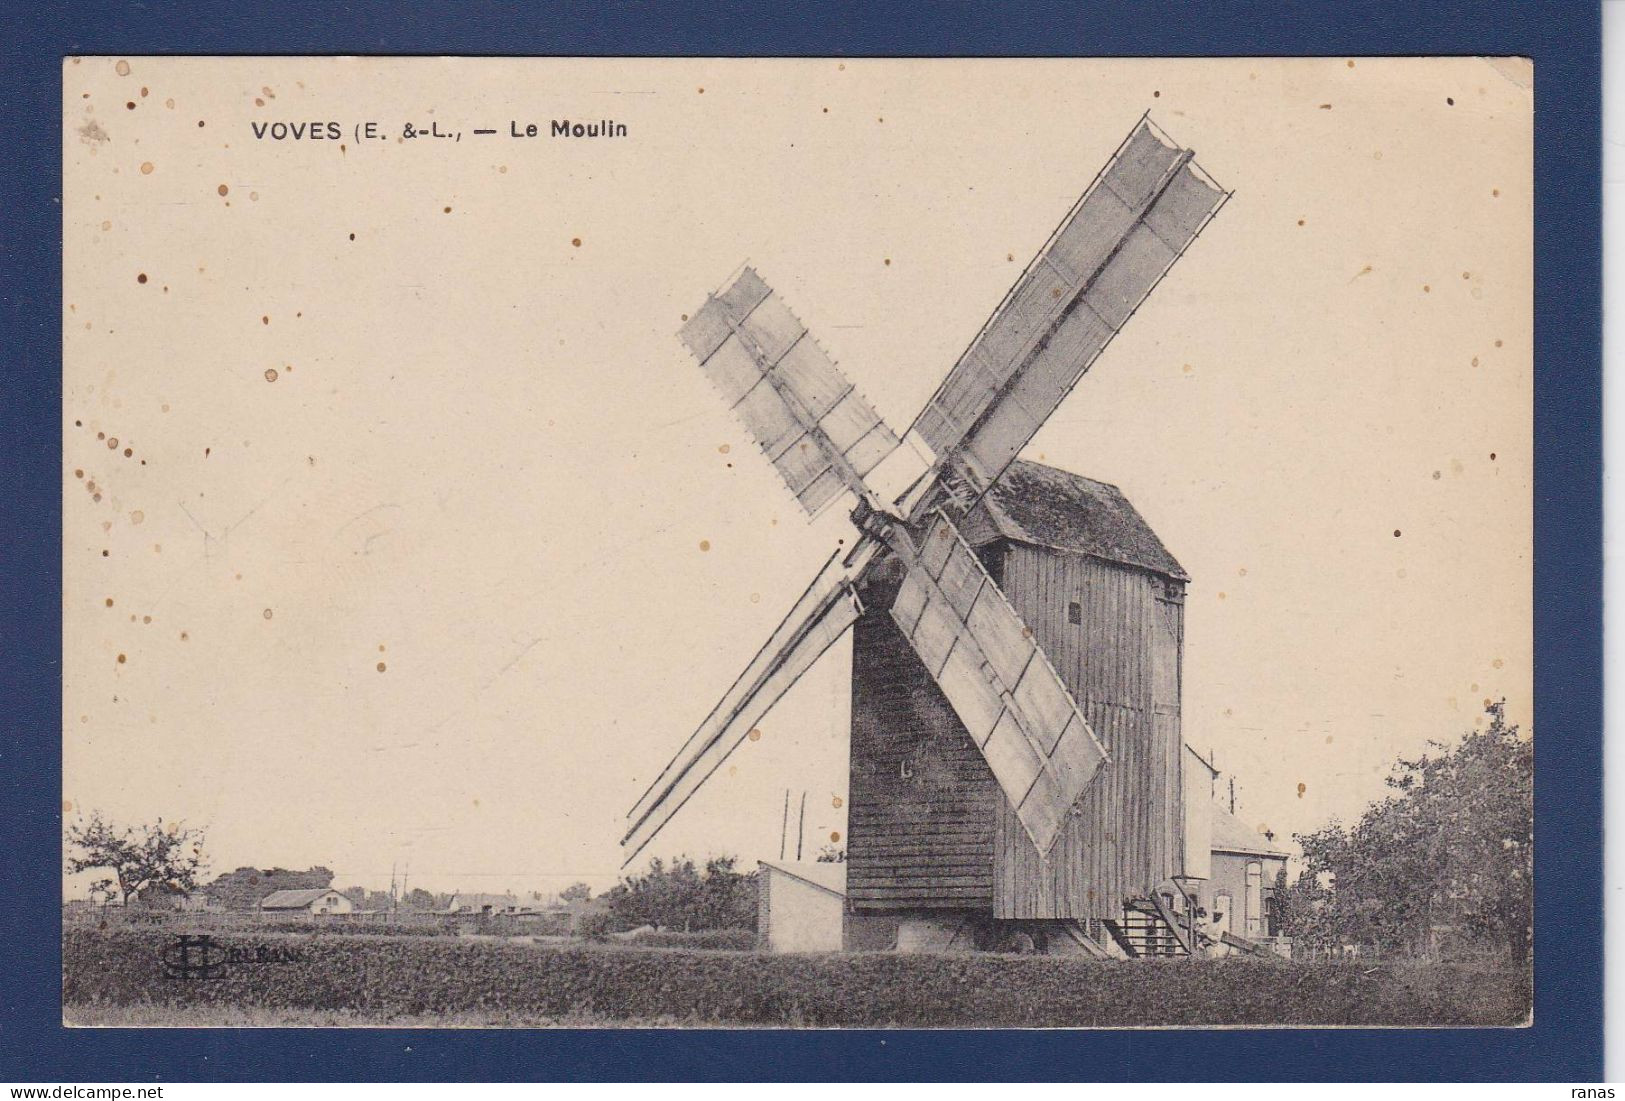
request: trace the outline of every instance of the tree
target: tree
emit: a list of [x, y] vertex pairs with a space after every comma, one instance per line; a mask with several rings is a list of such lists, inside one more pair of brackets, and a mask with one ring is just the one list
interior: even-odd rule
[[263, 870], [255, 867], [243, 866], [216, 878], [204, 888], [206, 894], [229, 910], [236, 911], [255, 910], [262, 899], [277, 890], [326, 888], [331, 886], [333, 875], [332, 871], [320, 865], [301, 872], [278, 867]]
[[432, 893], [422, 888], [412, 888], [402, 901], [403, 907], [414, 910], [427, 911], [436, 909], [436, 898]]
[[826, 863], [846, 863], [846, 850], [842, 847], [830, 844], [821, 846], [815, 862]]
[[111, 823], [97, 810], [87, 819], [75, 823], [66, 830], [66, 844], [73, 851], [65, 864], [69, 873], [106, 869], [112, 876], [97, 881], [92, 891], [109, 900], [115, 891], [123, 904], [149, 886], [187, 892], [197, 889], [197, 880], [207, 866], [202, 854], [203, 832], [177, 821], [166, 825], [161, 818], [152, 824], [121, 828]]
[[1289, 934], [1314, 947], [1353, 942], [1429, 958], [1439, 952], [1441, 933], [1464, 944], [1493, 944], [1521, 962], [1528, 954], [1532, 929], [1533, 823], [1533, 745], [1505, 717], [1505, 702], [1487, 705], [1488, 726], [1467, 733], [1453, 748], [1433, 741], [1429, 752], [1414, 760], [1399, 759], [1387, 784], [1396, 793], [1370, 807], [1352, 829], [1336, 824], [1296, 838], [1304, 853], [1304, 864], [1294, 888], [1283, 895], [1283, 914]]
[[583, 882], [577, 882], [562, 890], [558, 896], [560, 902], [567, 904], [588, 902], [592, 897], [591, 887]]
[[702, 871], [691, 858], [679, 857], [668, 863], [655, 857], [645, 874], [626, 877], [602, 896], [610, 915], [610, 924], [624, 930], [644, 924], [689, 931], [724, 928], [756, 928], [755, 874], [735, 871], [736, 858], [730, 856], [710, 858]]

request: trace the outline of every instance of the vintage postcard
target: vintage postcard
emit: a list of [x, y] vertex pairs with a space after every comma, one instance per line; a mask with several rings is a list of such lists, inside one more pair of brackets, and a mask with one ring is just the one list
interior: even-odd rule
[[1527, 1025], [1532, 1005], [1532, 189], [1534, 66], [1519, 57], [1068, 60], [95, 57], [63, 63], [64, 1021], [105, 1026], [1069, 1027]]

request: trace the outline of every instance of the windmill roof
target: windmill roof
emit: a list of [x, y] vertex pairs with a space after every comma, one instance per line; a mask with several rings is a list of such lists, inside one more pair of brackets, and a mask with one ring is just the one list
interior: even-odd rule
[[846, 864], [833, 862], [790, 862], [761, 860], [758, 864], [843, 897], [846, 893]]
[[296, 909], [303, 908], [331, 892], [331, 888], [311, 888], [307, 889], [286, 889], [274, 891], [259, 902], [262, 909]]
[[1213, 850], [1247, 854], [1286, 857], [1290, 854], [1276, 846], [1257, 831], [1248, 826], [1233, 814], [1215, 803], [1213, 809], [1211, 846]]
[[1017, 459], [984, 497], [986, 512], [1000, 535], [1012, 540], [1060, 550], [1081, 553], [1142, 568], [1183, 581], [1189, 577], [1147, 523], [1117, 487], [1039, 463]]

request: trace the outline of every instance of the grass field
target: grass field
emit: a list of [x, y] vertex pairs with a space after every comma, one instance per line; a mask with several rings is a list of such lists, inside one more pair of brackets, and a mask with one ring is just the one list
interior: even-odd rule
[[1124, 962], [1030, 956], [861, 954], [769, 955], [738, 951], [541, 945], [489, 940], [259, 934], [217, 936], [213, 952], [229, 963], [210, 978], [166, 978], [163, 957], [174, 936], [156, 931], [73, 929], [64, 937], [64, 1017], [70, 1024], [172, 1026], [608, 1027], [682, 1025], [749, 1027], [1009, 1027], [1306, 1026], [1508, 1026], [1526, 1022], [1530, 1006], [1527, 975], [1488, 964], [1302, 963], [1247, 959]]

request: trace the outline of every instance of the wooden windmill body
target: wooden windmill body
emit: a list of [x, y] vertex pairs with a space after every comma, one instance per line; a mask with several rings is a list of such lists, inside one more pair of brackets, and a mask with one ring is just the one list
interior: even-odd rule
[[[1184, 804], [1180, 723], [1180, 671], [1185, 573], [1117, 488], [1034, 463], [1017, 462], [961, 529], [1071, 692], [1111, 760], [1071, 807], [1050, 852], [1040, 855], [964, 725], [889, 615], [871, 610], [854, 626], [851, 761], [847, 842], [847, 894], [855, 914], [954, 918], [1116, 920], [1126, 899], [1145, 896], [1151, 887], [1184, 872]], [[878, 570], [863, 603], [883, 610], [897, 581]]]
[[846, 630], [854, 628], [848, 903], [854, 915], [967, 917], [982, 922], [1107, 923], [1124, 946], [1125, 906], [1165, 910], [1158, 886], [1182, 873], [1183, 813], [1179, 711], [1184, 572], [1115, 487], [1017, 459], [1017, 455], [1229, 196], [1144, 117], [1036, 256], [903, 437], [930, 465], [902, 495], [887, 501], [865, 480], [901, 443], [767, 284], [749, 267], [697, 309], [680, 336], [809, 515], [851, 492], [858, 540], [834, 553], [747, 669], [631, 810], [624, 843], [633, 859], [731, 753], [772, 705]]

